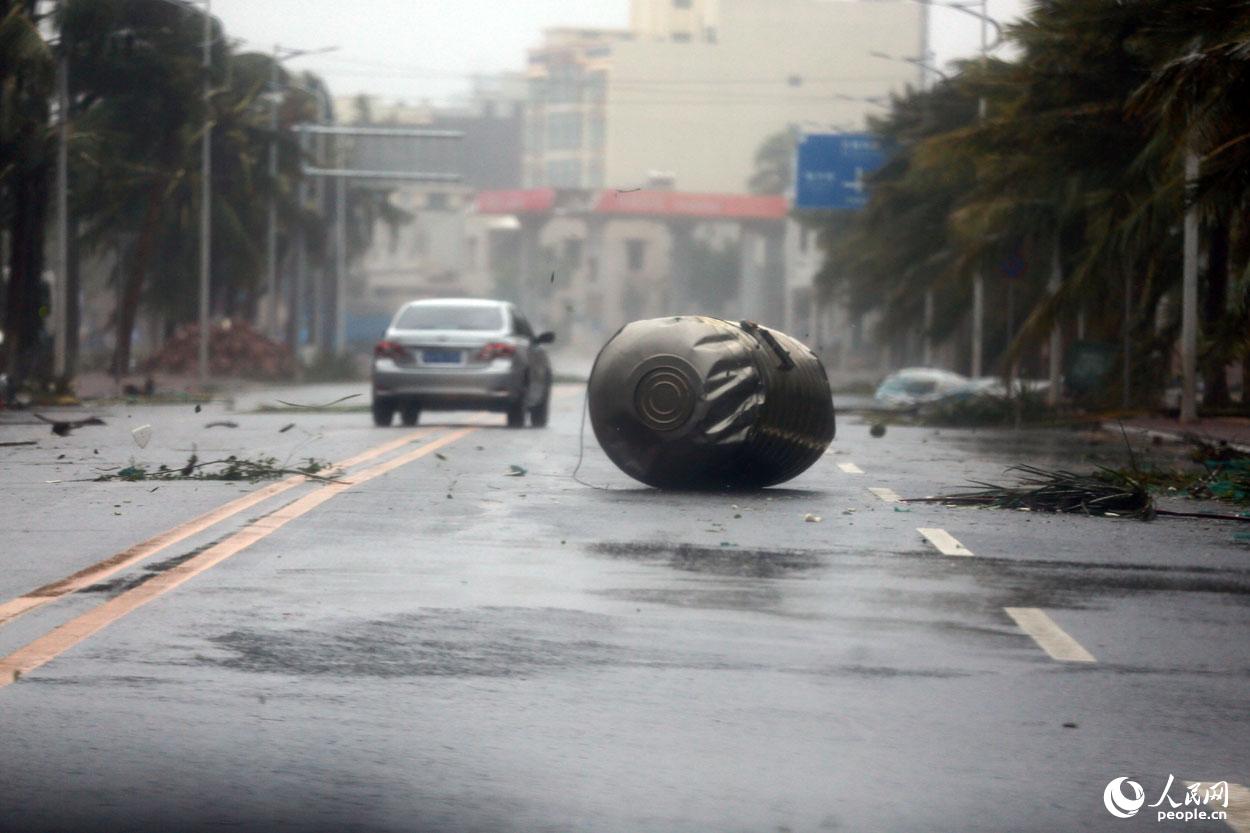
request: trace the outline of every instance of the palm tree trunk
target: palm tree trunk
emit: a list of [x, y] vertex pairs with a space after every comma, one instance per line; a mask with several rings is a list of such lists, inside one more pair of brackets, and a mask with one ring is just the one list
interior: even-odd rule
[[7, 369], [11, 383], [17, 387], [35, 370], [42, 327], [40, 313], [44, 259], [46, 216], [48, 207], [47, 166], [41, 163], [12, 175], [8, 192], [17, 210], [13, 212], [10, 228], [9, 277], [6, 295], [6, 313], [4, 326], [6, 353], [3, 367]]
[[160, 205], [156, 188], [149, 195], [148, 206], [141, 233], [134, 250], [132, 268], [128, 270], [116, 319], [117, 326], [112, 371], [114, 377], [119, 379], [129, 373], [133, 332], [154, 240]]
[[[1210, 230], [1206, 291], [1202, 306], [1202, 331], [1210, 337], [1217, 336], [1222, 326], [1226, 312], [1230, 262], [1230, 222], [1226, 219], [1215, 221]], [[1221, 408], [1229, 406], [1230, 398], [1227, 376], [1228, 357], [1219, 337], [1212, 339], [1212, 345], [1207, 355], [1203, 371], [1204, 383], [1203, 405], [1208, 408]]]

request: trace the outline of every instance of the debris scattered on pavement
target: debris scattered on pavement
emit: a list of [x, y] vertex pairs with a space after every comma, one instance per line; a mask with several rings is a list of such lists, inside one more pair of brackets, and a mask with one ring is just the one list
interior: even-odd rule
[[229, 428], [237, 428], [239, 427], [238, 423], [227, 420], [220, 421], [216, 421], [205, 424], [205, 429], [210, 428], [220, 427]]
[[155, 380], [150, 376], [146, 378], [142, 387], [137, 385], [128, 383], [123, 385], [122, 390], [124, 396], [131, 397], [145, 396], [150, 397], [154, 395], [156, 391]]
[[163, 464], [154, 469], [133, 461], [129, 465], [114, 472], [102, 474], [95, 481], [119, 481], [133, 482], [157, 480], [176, 480], [183, 479], [256, 482], [262, 480], [294, 475], [300, 475], [319, 481], [336, 482], [329, 462], [307, 457], [304, 466], [288, 467], [281, 464], [273, 457], [242, 458], [232, 455], [223, 459], [201, 462], [193, 453], [185, 465], [178, 469], [172, 469]]
[[[250, 378], [275, 379], [288, 377], [294, 371], [294, 359], [290, 350], [284, 345], [269, 339], [245, 322], [226, 320], [211, 326], [209, 337], [210, 373], [215, 376], [242, 376]], [[195, 323], [180, 328], [173, 338], [145, 364], [145, 371], [179, 374], [187, 374], [195, 372], [199, 354], [199, 327]]]
[[79, 420], [55, 420], [39, 414], [35, 413], [36, 418], [51, 425], [51, 430], [54, 435], [62, 437], [68, 436], [74, 430], [87, 426], [105, 425], [104, 421], [94, 416]]
[[132, 430], [132, 436], [136, 444], [141, 448], [145, 448], [149, 442], [152, 434], [152, 429], [151, 425], [145, 424]]
[[815, 514], [809, 513], [804, 516], [804, 521], [808, 523], [819, 523], [823, 521], [822, 517]]
[[0, 442], [0, 447], [8, 447], [31, 446], [36, 445], [37, 441], [32, 440], [30, 441], [22, 441]]
[[1007, 470], [1019, 475], [1016, 485], [1006, 486], [978, 482], [980, 490], [921, 498], [906, 498], [903, 502], [930, 502], [953, 506], [976, 506], [1009, 509], [1027, 508], [1033, 511], [1060, 513], [1074, 513], [1101, 516], [1112, 515], [1150, 520], [1157, 514], [1154, 502], [1144, 484], [1123, 472], [1103, 467], [1093, 474], [1083, 475], [1065, 471], [1051, 471], [1028, 465], [1017, 465]]
[[435, 452], [434, 456], [441, 461], [447, 461], [448, 458], [443, 454], [439, 452]]
[[330, 408], [346, 401], [360, 397], [362, 394], [357, 393], [341, 397], [328, 403], [310, 405], [306, 404], [289, 402], [282, 400], [276, 400], [279, 404], [293, 408], [312, 409], [314, 410]]
[[199, 403], [194, 406], [194, 413], [199, 413], [202, 411], [202, 407]]
[[522, 477], [528, 475], [528, 470], [521, 466], [513, 464], [509, 466], [509, 470], [505, 474], [505, 476], [516, 477]]
[[289, 423], [280, 428], [278, 433], [285, 433], [289, 431], [295, 427], [295, 423]]
[[887, 428], [885, 422], [876, 422], [872, 424], [869, 434], [874, 438], [880, 438], [885, 436]]

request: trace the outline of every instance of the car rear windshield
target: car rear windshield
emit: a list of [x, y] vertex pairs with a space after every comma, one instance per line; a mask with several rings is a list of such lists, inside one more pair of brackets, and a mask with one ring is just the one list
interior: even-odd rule
[[412, 330], [453, 330], [476, 331], [500, 331], [504, 329], [504, 319], [502, 309], [494, 306], [420, 305], [409, 307], [402, 312], [395, 326], [399, 329]]

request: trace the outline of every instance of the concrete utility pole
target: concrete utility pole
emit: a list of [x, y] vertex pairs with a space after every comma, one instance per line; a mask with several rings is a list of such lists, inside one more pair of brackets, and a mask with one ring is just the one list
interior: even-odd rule
[[[1049, 341], [1049, 385], [1047, 395], [1048, 404], [1053, 407], [1059, 403], [1061, 388], [1060, 376], [1062, 343], [1061, 329], [1057, 321], [1052, 326]], [[1048, 282], [1048, 293], [1052, 296], [1058, 293], [1062, 280], [1062, 255], [1060, 238], [1057, 229], [1053, 242], [1051, 272]]]
[[199, 332], [198, 359], [198, 376], [201, 387], [207, 383], [209, 376], [209, 325], [211, 265], [211, 186], [212, 166], [211, 161], [213, 124], [211, 106], [211, 62], [212, 28], [211, 0], [205, 0], [202, 68], [203, 72], [203, 101], [205, 109], [204, 132], [202, 142], [202, 181], [200, 231]]
[[272, 59], [269, 91], [271, 96], [270, 117], [270, 137], [268, 151], [268, 168], [270, 187], [268, 207], [266, 246], [267, 299], [266, 336], [277, 339], [278, 298], [277, 293], [277, 201], [276, 197], [278, 174], [278, 134], [280, 101], [278, 97], [280, 74], [281, 46], [275, 45]]
[[[347, 197], [346, 176], [340, 175], [335, 178], [336, 198], [335, 247], [336, 267], [334, 291], [334, 313], [333, 352], [337, 356], [343, 353], [346, 342], [345, 302], [348, 285], [347, 264], [347, 216], [346, 203]], [[339, 136], [334, 136], [336, 165], [341, 169], [346, 167], [346, 160]]]
[[[984, 332], [984, 275], [982, 269], [979, 265], [974, 275], [971, 376], [975, 379], [983, 374]], [[980, 18], [981, 50], [981, 61], [984, 66], [988, 56], [988, 28], [990, 20], [988, 13], [988, 0], [982, 0]], [[987, 103], [983, 94], [978, 101], [978, 119], [984, 121], [987, 114]]]
[[55, 255], [56, 288], [53, 306], [55, 334], [54, 351], [54, 378], [62, 381], [68, 373], [68, 349], [70, 318], [68, 313], [69, 303], [69, 288], [68, 159], [69, 104], [68, 83], [69, 63], [65, 40], [62, 35], [58, 64], [57, 81], [58, 103], [57, 189], [56, 208], [57, 244]]
[[[1199, 251], [1199, 219], [1196, 205], [1190, 205], [1186, 211], [1184, 221], [1183, 259], [1182, 324], [1181, 348], [1182, 368], [1182, 395], [1180, 413], [1180, 422], [1194, 422], [1197, 418], [1198, 263]], [[1192, 197], [1191, 189], [1198, 179], [1200, 168], [1199, 157], [1191, 151], [1185, 159], [1185, 176], [1187, 188], [1187, 200]]]
[[277, 239], [278, 233], [277, 202], [279, 110], [282, 98], [279, 94], [281, 80], [280, 64], [287, 60], [317, 54], [323, 54], [337, 50], [337, 45], [311, 50], [285, 49], [279, 45], [275, 45], [273, 53], [269, 91], [271, 99], [270, 120], [271, 133], [268, 152], [268, 168], [271, 188], [268, 207], [267, 244], [267, 297], [266, 334], [273, 339], [279, 338], [277, 319], [279, 306], [277, 284]]

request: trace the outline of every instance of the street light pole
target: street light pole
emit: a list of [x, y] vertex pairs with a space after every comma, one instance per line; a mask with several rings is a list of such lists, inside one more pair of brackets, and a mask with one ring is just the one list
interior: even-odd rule
[[270, 119], [270, 136], [268, 152], [269, 190], [266, 251], [267, 255], [267, 297], [266, 334], [271, 338], [277, 338], [277, 318], [278, 308], [277, 283], [277, 207], [276, 196], [278, 173], [278, 150], [277, 133], [279, 125], [279, 102], [278, 98], [280, 47], [275, 44], [271, 67], [270, 91], [271, 96]]
[[[971, 374], [973, 378], [978, 378], [983, 374], [984, 328], [984, 277], [983, 270], [979, 264], [974, 275], [973, 300], [972, 350]], [[981, 4], [982, 10], [980, 15], [981, 49], [981, 62], [984, 67], [988, 54], [988, 0], [982, 0]], [[978, 118], [983, 122], [987, 114], [987, 102], [982, 94], [978, 101]]]
[[[335, 177], [336, 199], [336, 235], [335, 248], [336, 254], [334, 294], [334, 313], [333, 352], [336, 357], [344, 352], [346, 337], [346, 295], [348, 286], [347, 273], [348, 264], [347, 247], [347, 198], [346, 175], [341, 174]], [[336, 162], [341, 170], [346, 168], [346, 160], [340, 136], [334, 136]]]
[[56, 267], [57, 272], [56, 291], [53, 306], [55, 316], [54, 375], [58, 382], [67, 381], [69, 330], [70, 323], [68, 278], [69, 274], [68, 171], [68, 146], [69, 112], [68, 78], [69, 66], [66, 42], [62, 34], [57, 75], [58, 115], [57, 148], [57, 186], [56, 219], [57, 230]]
[[277, 245], [278, 229], [277, 206], [278, 174], [278, 150], [279, 108], [280, 104], [279, 87], [281, 82], [280, 67], [281, 62], [295, 58], [335, 51], [338, 47], [334, 46], [311, 50], [286, 49], [276, 44], [273, 53], [269, 93], [271, 98], [270, 119], [270, 137], [268, 153], [268, 165], [270, 185], [267, 234], [267, 294], [268, 300], [266, 320], [267, 335], [275, 339], [279, 338], [277, 320], [279, 304], [277, 286]]
[[1197, 391], [1198, 287], [1199, 221], [1196, 204], [1192, 203], [1192, 187], [1199, 177], [1200, 167], [1198, 156], [1191, 151], [1185, 157], [1186, 198], [1191, 202], [1186, 211], [1184, 219], [1183, 254], [1182, 317], [1181, 355], [1182, 363], [1182, 395], [1180, 413], [1180, 422], [1194, 422], [1197, 418]]
[[201, 386], [206, 385], [209, 375], [209, 317], [211, 262], [211, 178], [212, 172], [211, 157], [213, 124], [211, 106], [211, 61], [212, 27], [211, 0], [205, 0], [203, 56], [203, 99], [205, 110], [205, 118], [202, 145], [200, 248], [199, 315], [198, 375]]

